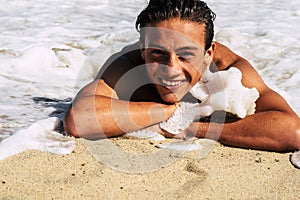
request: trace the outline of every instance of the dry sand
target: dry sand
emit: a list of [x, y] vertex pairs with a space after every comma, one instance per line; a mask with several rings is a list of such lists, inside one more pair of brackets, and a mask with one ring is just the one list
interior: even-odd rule
[[[300, 199], [300, 170], [295, 168], [289, 161], [290, 153], [280, 153], [250, 150], [227, 147], [217, 144], [207, 156], [203, 156], [201, 151], [186, 152], [182, 154], [175, 154], [164, 150], [166, 157], [160, 159], [169, 161], [166, 165], [158, 164], [156, 168], [151, 171], [145, 172], [145, 167], [151, 166], [152, 160], [146, 160], [139, 173], [134, 173], [135, 161], [131, 160], [133, 168], [128, 172], [120, 171], [120, 165], [115, 169], [108, 167], [107, 163], [100, 163], [87, 149], [95, 146], [81, 139], [77, 139], [75, 151], [69, 155], [58, 155], [36, 151], [27, 151], [4, 160], [0, 162], [0, 199], [101, 199], [223, 199], [284, 199], [293, 200]], [[128, 154], [137, 156], [144, 155], [153, 155], [159, 151], [152, 142], [145, 140], [115, 138], [110, 140], [115, 145]], [[112, 159], [119, 156], [110, 153]]]

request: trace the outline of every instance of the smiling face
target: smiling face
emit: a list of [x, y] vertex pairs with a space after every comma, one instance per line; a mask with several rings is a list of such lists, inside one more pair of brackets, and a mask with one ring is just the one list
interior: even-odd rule
[[154, 24], [152, 24], [144, 28], [144, 41], [140, 41], [142, 52], [142, 56], [145, 60], [147, 71], [149, 78], [154, 84], [163, 101], [171, 103], [177, 102], [198, 82], [201, 77], [203, 72], [210, 62], [213, 54], [213, 46], [205, 52], [204, 47], [205, 43], [204, 38], [205, 38], [204, 25], [200, 25], [194, 22], [179, 20], [181, 19], [170, 19]]

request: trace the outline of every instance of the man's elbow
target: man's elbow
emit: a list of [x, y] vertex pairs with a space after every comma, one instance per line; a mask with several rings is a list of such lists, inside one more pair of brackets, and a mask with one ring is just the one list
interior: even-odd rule
[[295, 133], [295, 140], [293, 141], [293, 145], [295, 150], [300, 150], [300, 128], [296, 130]]
[[[112, 126], [106, 126], [102, 129], [98, 127], [97, 123], [94, 122], [95, 119], [86, 117], [83, 113], [78, 110], [75, 111], [74, 107], [72, 105], [66, 113], [63, 122], [64, 130], [67, 134], [76, 138], [95, 139], [99, 139], [116, 136], [114, 134], [110, 134], [110, 132], [108, 131], [104, 132], [103, 130], [105, 130], [110, 128]], [[88, 116], [91, 117], [90, 113]], [[76, 115], [74, 114], [76, 111]], [[73, 116], [78, 116], [76, 117]]]
[[72, 105], [66, 113], [63, 121], [64, 131], [68, 134], [74, 137], [78, 138], [79, 136], [79, 134], [76, 128], [73, 115], [73, 110]]
[[291, 133], [289, 139], [290, 142], [289, 143], [290, 148], [292, 151], [296, 150], [300, 150], [300, 118], [293, 120], [293, 122], [291, 124]]

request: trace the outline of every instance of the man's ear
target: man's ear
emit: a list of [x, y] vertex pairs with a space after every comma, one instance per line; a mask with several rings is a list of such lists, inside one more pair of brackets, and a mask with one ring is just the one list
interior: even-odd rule
[[204, 61], [206, 65], [207, 63], [207, 65], [210, 64], [213, 60], [213, 58], [215, 50], [215, 46], [216, 46], [215, 42], [212, 42], [211, 46], [210, 47], [205, 53]]
[[145, 48], [144, 41], [141, 40], [141, 37], [139, 40], [139, 44], [141, 56], [145, 61]]

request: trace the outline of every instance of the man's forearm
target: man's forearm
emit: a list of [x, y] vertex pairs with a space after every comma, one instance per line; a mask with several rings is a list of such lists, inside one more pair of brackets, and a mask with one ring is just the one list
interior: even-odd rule
[[191, 125], [188, 129], [189, 134], [196, 133], [196, 136], [200, 138], [207, 138], [217, 140], [226, 145], [245, 148], [265, 150], [284, 151], [288, 151], [300, 149], [300, 125], [298, 119], [285, 113], [277, 111], [270, 111], [268, 112], [263, 112], [252, 115], [238, 121], [231, 123], [222, 124], [212, 123], [206, 123], [196, 122]]
[[90, 95], [92, 96], [79, 97], [81, 99], [75, 100], [65, 118], [66, 130], [72, 135], [78, 137], [98, 138], [119, 136], [123, 134], [123, 133], [135, 131], [166, 120], [170, 117], [175, 110], [175, 105], [167, 105], [150, 102], [130, 102], [97, 95]]

